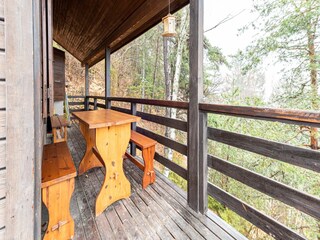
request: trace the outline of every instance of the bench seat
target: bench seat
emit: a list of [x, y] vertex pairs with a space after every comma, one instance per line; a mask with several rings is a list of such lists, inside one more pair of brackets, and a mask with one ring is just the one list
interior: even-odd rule
[[70, 214], [70, 202], [72, 194], [74, 190], [74, 179], [77, 175], [76, 169], [66, 142], [61, 142], [59, 143], [45, 145], [43, 150], [42, 171], [42, 182], [41, 186], [42, 190], [42, 200], [49, 212], [49, 220], [48, 227], [43, 240], [52, 239], [72, 239], [74, 235], [74, 222]]
[[142, 158], [143, 156], [144, 165], [133, 156], [130, 153], [126, 152], [125, 156], [141, 169], [144, 173], [142, 181], [142, 186], [144, 190], [149, 184], [151, 184], [155, 182], [155, 175], [153, 163], [155, 152], [155, 146], [157, 143], [156, 141], [141, 134], [134, 131], [131, 131], [131, 133], [130, 142], [134, 143], [142, 152]]

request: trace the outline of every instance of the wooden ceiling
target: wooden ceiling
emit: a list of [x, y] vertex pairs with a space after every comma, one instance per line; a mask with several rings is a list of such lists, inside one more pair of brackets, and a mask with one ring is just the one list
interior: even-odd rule
[[[104, 58], [105, 47], [109, 47], [112, 53], [117, 50], [160, 22], [162, 18], [168, 13], [168, 0], [53, 0], [53, 39], [80, 61], [83, 63], [88, 63], [90, 67]], [[189, 3], [189, 0], [171, 0], [171, 12], [175, 12]]]

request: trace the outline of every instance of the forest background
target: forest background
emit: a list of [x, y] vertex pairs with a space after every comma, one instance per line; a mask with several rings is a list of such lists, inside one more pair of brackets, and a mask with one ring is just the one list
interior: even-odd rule
[[[250, 2], [251, 9], [240, 9], [234, 12], [225, 12], [224, 17], [218, 21], [204, 24], [211, 27], [204, 29], [204, 102], [244, 106], [254, 106], [312, 110], [319, 111], [320, 34], [320, 0], [260, 0]], [[178, 101], [188, 101], [189, 63], [188, 39], [189, 35], [189, 9], [186, 7], [175, 14], [177, 21], [176, 29], [178, 34], [175, 38], [162, 38], [162, 23], [156, 26], [126, 46], [111, 55], [111, 96], [159, 99]], [[320, 176], [313, 171], [307, 170], [252, 153], [234, 148], [227, 145], [209, 141], [209, 153], [270, 178], [320, 198]], [[256, 208], [309, 239], [320, 239], [320, 222], [309, 216], [216, 171], [209, 170], [209, 181]], [[285, 124], [210, 114], [208, 120], [209, 126], [230, 131], [315, 150], [319, 150], [319, 129]], [[239, 37], [249, 32], [251, 37], [247, 41], [246, 46], [234, 47], [238, 50], [232, 54], [227, 53], [207, 37], [211, 34], [223, 34], [225, 24], [233, 24], [245, 12], [253, 17], [238, 30]], [[273, 239], [262, 231], [210, 197], [209, 208], [250, 239]], [[68, 95], [84, 95], [84, 70], [76, 59], [66, 52], [66, 75], [68, 87]], [[104, 96], [104, 60], [89, 69], [90, 87], [90, 96]], [[142, 121], [142, 126], [172, 139], [186, 144], [186, 134], [163, 126]], [[187, 121], [186, 111], [182, 111], [157, 107], [140, 106], [142, 111]], [[159, 146], [157, 150], [169, 159], [184, 167], [187, 165], [186, 157], [172, 150]], [[186, 189], [186, 181], [157, 163], [157, 168], [180, 187]], [[276, 80], [269, 77], [271, 71], [276, 73], [272, 75]], [[212, 4], [211, 0], [205, 0], [205, 4]], [[235, 45], [238, 39], [234, 39]]]

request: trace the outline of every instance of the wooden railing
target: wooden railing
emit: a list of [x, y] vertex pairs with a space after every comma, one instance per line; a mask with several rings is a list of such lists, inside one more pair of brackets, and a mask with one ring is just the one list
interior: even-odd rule
[[[207, 162], [208, 167], [213, 169], [248, 186], [301, 211], [319, 220], [320, 218], [320, 199], [254, 172], [212, 155], [208, 155]], [[207, 127], [207, 138], [211, 140], [254, 153], [258, 154], [320, 173], [320, 152], [290, 145], [267, 140], [213, 128]], [[205, 104], [200, 104], [199, 107], [203, 114], [220, 114], [237, 117], [241, 117], [307, 126], [320, 127], [320, 113], [318, 112], [275, 109], [251, 107], [245, 107]], [[208, 194], [220, 202], [270, 235], [278, 239], [304, 239], [304, 238], [282, 224], [266, 215], [244, 202], [231, 195], [222, 189], [208, 182]]]
[[[257, 173], [215, 156], [208, 154], [207, 145], [208, 140], [220, 143], [257, 154], [320, 173], [320, 152], [250, 136], [214, 128], [207, 126], [207, 114], [226, 115], [236, 117], [280, 122], [282, 123], [316, 127], [320, 127], [320, 112], [273, 109], [253, 107], [244, 107], [210, 104], [199, 104], [200, 117], [203, 121], [199, 127], [201, 132], [199, 142], [202, 143], [200, 148], [201, 164], [205, 166], [200, 175], [207, 179], [207, 169], [213, 169], [254, 189], [299, 210], [316, 219], [320, 220], [320, 199]], [[242, 217], [254, 224], [268, 234], [278, 239], [304, 239], [303, 237], [284, 225], [213, 184], [205, 181], [202, 187], [204, 197], [199, 196], [199, 201], [203, 201], [206, 208], [209, 195]], [[70, 107], [80, 105], [88, 111], [91, 105], [94, 109], [110, 107], [115, 110], [140, 116], [142, 119], [185, 132], [188, 132], [188, 122], [159, 116], [148, 113], [137, 111], [137, 104], [183, 109], [188, 110], [188, 103], [168, 101], [127, 98], [108, 98], [106, 102], [104, 97], [95, 97], [90, 96], [81, 101], [70, 103]], [[131, 128], [155, 140], [159, 143], [184, 155], [188, 156], [188, 146], [133, 124]], [[173, 162], [156, 152], [155, 160], [188, 181], [188, 170]], [[130, 109], [112, 106], [111, 102], [123, 102], [130, 103]], [[98, 100], [105, 102], [100, 104]]]

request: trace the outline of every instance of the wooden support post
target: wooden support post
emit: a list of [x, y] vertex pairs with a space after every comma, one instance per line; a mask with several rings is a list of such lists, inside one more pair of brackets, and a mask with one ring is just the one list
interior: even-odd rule
[[[48, 54], [47, 47], [48, 49], [47, 42], [47, 7], [46, 0], [42, 0], [41, 3], [41, 10], [42, 16], [41, 14], [42, 30], [42, 92], [42, 104], [43, 118], [47, 119], [48, 115], [48, 61], [47, 52]], [[46, 127], [45, 130], [46, 132]]]
[[87, 64], [85, 64], [85, 111], [88, 111], [89, 109], [89, 97], [88, 99], [89, 93], [89, 65]]
[[[132, 156], [136, 156], [136, 146], [132, 141], [130, 144], [130, 152]], [[136, 116], [137, 112], [136, 103], [131, 103], [131, 114]], [[132, 122], [131, 125], [131, 130], [136, 131], [136, 122]]]
[[49, 89], [48, 87], [49, 95], [49, 115], [53, 117], [54, 111], [54, 74], [53, 63], [54, 59], [53, 48], [53, 7], [52, 0], [48, 0], [47, 3], [47, 33], [48, 39], [47, 37], [48, 49], [48, 79]]
[[41, 208], [42, 204], [41, 195], [41, 173], [42, 161], [43, 149], [44, 129], [43, 114], [41, 106], [42, 92], [42, 77], [41, 73], [42, 65], [42, 49], [38, 47], [41, 46], [41, 38], [42, 34], [41, 29], [41, 15], [42, 11], [41, 6], [41, 1], [33, 1], [33, 56], [34, 64], [33, 62], [34, 78], [34, 117], [35, 133], [34, 137], [35, 141], [35, 150], [34, 173], [34, 179], [35, 183], [34, 190], [34, 239], [41, 239]]
[[111, 95], [110, 96], [111, 80], [111, 52], [110, 48], [107, 47], [105, 50], [105, 105], [106, 109], [110, 109], [111, 107], [111, 103], [108, 99]]
[[[5, 23], [5, 62], [0, 71], [1, 77], [4, 77], [6, 86], [6, 111], [2, 110], [1, 115], [1, 138], [6, 140], [5, 160], [6, 166], [6, 180], [2, 183], [2, 187], [5, 187], [5, 197], [1, 196], [1, 202], [5, 206], [1, 211], [1, 220], [5, 219], [5, 239], [39, 239], [38, 232], [40, 228], [34, 225], [39, 223], [39, 189], [35, 191], [38, 186], [39, 177], [39, 157], [41, 154], [41, 129], [35, 129], [42, 125], [39, 114], [41, 107], [39, 99], [40, 95], [39, 82], [39, 44], [38, 28], [35, 21], [39, 20], [38, 1], [28, 1], [19, 0], [15, 1], [4, 1]], [[36, 53], [32, 49], [37, 49]]]
[[199, 130], [199, 182], [199, 211], [203, 214], [207, 213], [208, 207], [208, 194], [207, 190], [208, 182], [208, 173], [207, 154], [208, 154], [207, 150], [208, 140], [207, 133], [208, 129], [207, 124], [207, 114], [208, 113], [200, 111], [199, 122], [200, 125]]
[[94, 110], [97, 110], [97, 98], [94, 98]]
[[200, 136], [200, 121], [199, 104], [202, 100], [203, 96], [203, 0], [190, 0], [190, 55], [189, 59], [190, 71], [189, 88], [190, 90], [188, 118], [188, 203], [190, 207], [196, 211], [199, 211], [199, 198], [200, 194], [199, 190], [200, 186], [200, 166], [199, 162], [201, 161], [200, 156], [199, 142]]

